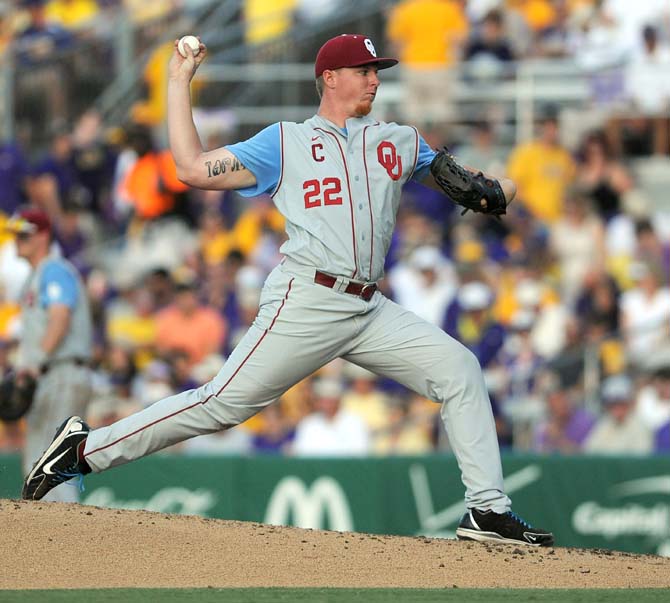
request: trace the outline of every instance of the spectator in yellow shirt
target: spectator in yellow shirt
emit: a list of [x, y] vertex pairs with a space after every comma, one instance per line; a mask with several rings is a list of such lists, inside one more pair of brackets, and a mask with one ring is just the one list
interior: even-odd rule
[[137, 367], [141, 369], [147, 365], [155, 356], [155, 346], [157, 335], [156, 310], [149, 290], [142, 286], [122, 292], [129, 305], [121, 305], [114, 312], [110, 312], [107, 318], [106, 329], [106, 336], [111, 345], [120, 347], [128, 351]]
[[172, 0], [153, 0], [149, 1], [143, 0], [121, 0], [126, 13], [131, 17], [134, 23], [143, 24], [158, 20], [163, 18], [170, 14], [173, 10], [176, 10], [176, 3]]
[[237, 221], [234, 230], [237, 248], [246, 256], [251, 256], [261, 238], [264, 229], [268, 229], [278, 233], [283, 233], [285, 221], [283, 217], [271, 202], [269, 197], [258, 197], [253, 200], [249, 206], [242, 214]]
[[461, 48], [468, 35], [469, 26], [462, 2], [455, 0], [402, 0], [391, 12], [387, 25], [387, 37], [400, 59], [402, 68], [401, 79], [404, 93], [403, 116], [408, 122], [422, 124], [448, 121], [455, 117], [455, 110], [448, 94], [453, 90], [455, 79], [452, 68], [459, 61]]
[[525, 21], [532, 31], [537, 32], [546, 29], [556, 23], [557, 17], [557, 12], [553, 2], [549, 0], [507, 0], [508, 7], [515, 9], [523, 16]]
[[534, 217], [547, 222], [554, 222], [561, 215], [563, 199], [567, 188], [574, 179], [576, 167], [571, 155], [560, 143], [557, 113], [552, 109], [541, 118], [539, 136], [535, 140], [518, 145], [513, 151], [508, 162], [507, 175], [517, 183], [517, 199], [525, 204]]
[[46, 15], [47, 21], [59, 24], [66, 29], [73, 30], [79, 29], [93, 19], [98, 14], [99, 10], [98, 3], [94, 0], [50, 0], [46, 6]]
[[165, 91], [167, 84], [167, 66], [174, 49], [174, 41], [155, 47], [148, 61], [144, 71], [143, 78], [146, 85], [147, 94], [146, 98], [134, 104], [131, 110], [133, 122], [151, 127], [156, 126], [164, 121], [166, 116], [166, 98]]
[[244, 0], [243, 11], [246, 29], [245, 34], [245, 41], [251, 45], [258, 45], [273, 41], [285, 35], [291, 27], [293, 20], [293, 14], [297, 6], [297, 0]]
[[343, 370], [343, 375], [349, 382], [341, 400], [342, 407], [348, 411], [359, 416], [366, 424], [374, 441], [384, 433], [389, 427], [389, 409], [387, 395], [378, 389], [375, 374], [363, 368], [347, 362]]
[[505, 4], [507, 9], [512, 9], [518, 11], [524, 18], [529, 27], [536, 32], [549, 28], [556, 24], [561, 10], [567, 10], [571, 15], [587, 9], [593, 6], [597, 0], [507, 0]]
[[16, 303], [6, 298], [4, 288], [4, 284], [0, 288], [0, 347], [5, 342], [9, 342], [17, 336], [17, 328], [20, 318], [20, 306]]
[[207, 266], [217, 265], [224, 261], [231, 251], [236, 248], [237, 240], [233, 231], [227, 228], [221, 212], [215, 209], [208, 209], [203, 212], [200, 219], [199, 238], [199, 250], [202, 258]]

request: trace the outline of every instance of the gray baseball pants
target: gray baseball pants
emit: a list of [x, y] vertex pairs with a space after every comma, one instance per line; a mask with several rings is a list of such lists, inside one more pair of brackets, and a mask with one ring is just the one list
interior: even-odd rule
[[261, 295], [259, 312], [253, 324], [214, 379], [199, 388], [160, 400], [144, 410], [106, 427], [92, 431], [87, 440], [85, 451], [86, 462], [97, 472], [126, 463], [187, 439], [238, 425], [273, 402], [293, 385], [338, 356], [378, 374], [392, 379], [441, 405], [441, 415], [462, 473], [467, 506], [503, 512], [510, 508], [512, 501], [504, 494], [501, 463], [493, 415], [478, 361], [472, 353], [440, 329], [401, 307], [377, 292], [370, 301], [313, 283], [314, 269], [287, 260], [269, 275]]
[[[39, 377], [32, 407], [26, 416], [27, 433], [23, 457], [23, 465], [24, 475], [28, 475], [33, 465], [50, 445], [57, 427], [70, 416], [75, 415], [84, 416], [86, 408], [91, 396], [91, 373], [89, 368], [64, 361], [55, 365], [44, 375]], [[78, 502], [79, 492], [74, 481], [57, 486], [44, 497], [44, 501], [69, 502]]]

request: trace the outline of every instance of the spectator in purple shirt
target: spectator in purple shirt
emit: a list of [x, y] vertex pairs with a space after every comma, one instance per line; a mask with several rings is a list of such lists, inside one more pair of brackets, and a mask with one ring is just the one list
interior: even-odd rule
[[52, 126], [52, 137], [49, 151], [37, 161], [31, 171], [34, 178], [46, 175], [53, 177], [56, 181], [59, 199], [62, 203], [74, 196], [75, 190], [78, 186], [78, 177], [73, 164], [72, 153], [73, 153], [71, 133], [63, 123], [57, 123]]
[[21, 64], [30, 65], [47, 61], [53, 58], [56, 52], [71, 47], [74, 41], [73, 35], [60, 26], [47, 20], [45, 10], [46, 0], [22, 0], [21, 5], [27, 12], [29, 19], [27, 26], [18, 33], [18, 59]]
[[28, 165], [20, 148], [16, 143], [0, 141], [0, 210], [8, 215], [12, 215], [18, 206], [22, 205], [25, 201], [23, 189], [25, 179], [28, 174]]
[[478, 281], [472, 281], [462, 286], [455, 300], [448, 306], [442, 328], [450, 335], [458, 340], [474, 353], [482, 368], [486, 368], [497, 356], [504, 344], [506, 333], [504, 327], [493, 318], [491, 311], [494, 301], [494, 295], [491, 289], [485, 283]]
[[579, 452], [582, 448], [584, 441], [596, 422], [596, 417], [586, 410], [577, 406], [575, 390], [568, 390], [560, 388], [557, 381], [550, 389], [547, 396], [547, 418], [539, 424], [534, 437], [534, 448], [536, 452], [547, 453], [569, 454]]
[[670, 422], [663, 425], [655, 434], [654, 451], [658, 453], [662, 453], [666, 454], [670, 453]]
[[99, 216], [105, 211], [111, 211], [105, 205], [108, 189], [112, 180], [118, 154], [113, 144], [106, 140], [102, 131], [102, 120], [100, 114], [93, 110], [88, 110], [77, 121], [72, 134], [71, 164], [86, 201], [85, 208], [91, 210]]
[[468, 74], [473, 80], [487, 80], [511, 73], [509, 67], [514, 59], [514, 51], [505, 31], [503, 13], [498, 10], [491, 10], [484, 18], [478, 29], [478, 33], [467, 42], [462, 56], [469, 67]]
[[295, 429], [287, 420], [282, 411], [281, 404], [275, 404], [265, 409], [261, 416], [264, 420], [263, 426], [260, 432], [254, 435], [252, 442], [254, 452], [266, 454], [281, 454], [287, 451], [295, 436]]
[[89, 242], [80, 224], [81, 208], [72, 203], [64, 203], [55, 229], [55, 237], [61, 249], [62, 255], [74, 264], [81, 274], [86, 275], [90, 272], [91, 267], [86, 253]]

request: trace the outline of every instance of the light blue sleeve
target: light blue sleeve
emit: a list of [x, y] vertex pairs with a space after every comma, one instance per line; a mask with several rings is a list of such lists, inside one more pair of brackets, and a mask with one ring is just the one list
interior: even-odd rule
[[429, 173], [429, 168], [433, 159], [437, 153], [427, 144], [423, 137], [419, 136], [419, 150], [416, 167], [411, 179], [421, 182]]
[[242, 164], [253, 173], [256, 179], [256, 185], [238, 190], [241, 195], [245, 197], [257, 196], [265, 193], [269, 194], [273, 192], [278, 184], [281, 173], [280, 128], [279, 122], [267, 127], [248, 140], [234, 144], [225, 147], [233, 153]]
[[57, 261], [50, 261], [43, 269], [41, 275], [39, 289], [39, 298], [41, 307], [48, 307], [54, 304], [63, 304], [73, 309], [77, 303], [78, 291], [77, 284], [74, 276], [64, 265]]

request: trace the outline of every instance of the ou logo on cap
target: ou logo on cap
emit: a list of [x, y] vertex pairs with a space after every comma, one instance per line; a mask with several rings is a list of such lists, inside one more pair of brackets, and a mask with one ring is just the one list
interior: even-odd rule
[[373, 57], [377, 57], [377, 54], [373, 44], [371, 40], [367, 38], [363, 41], [365, 46]]

